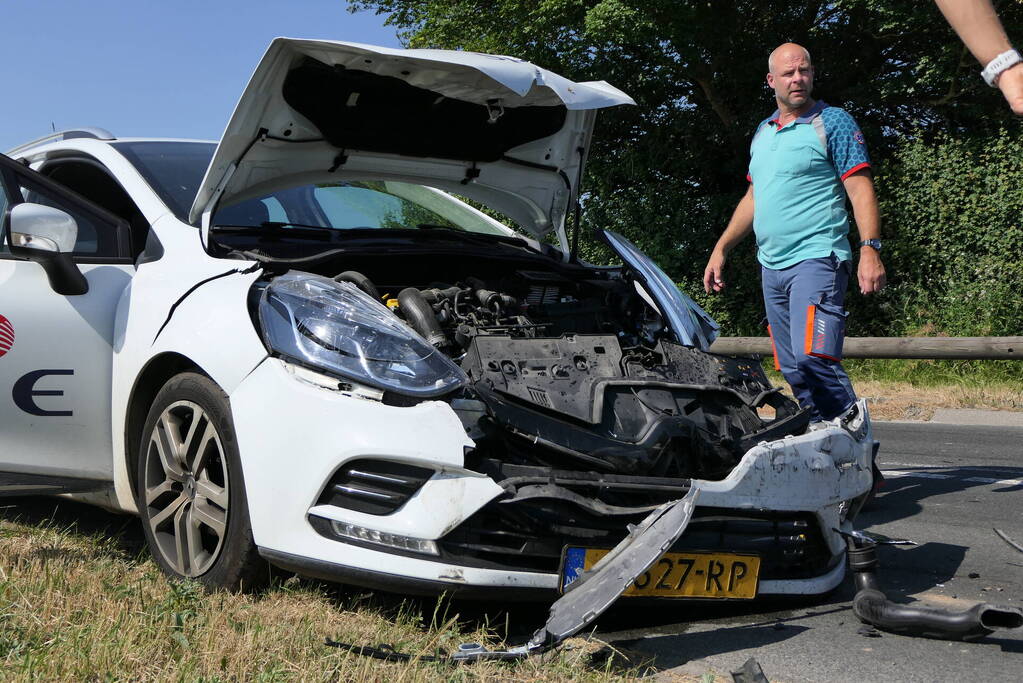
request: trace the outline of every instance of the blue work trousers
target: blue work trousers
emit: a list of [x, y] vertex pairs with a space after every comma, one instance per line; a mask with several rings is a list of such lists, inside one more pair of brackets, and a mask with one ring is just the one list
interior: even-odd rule
[[848, 410], [857, 401], [849, 378], [838, 360], [807, 354], [807, 322], [811, 307], [817, 305], [842, 318], [840, 334], [844, 334], [844, 298], [850, 272], [850, 261], [840, 261], [833, 255], [829, 257], [808, 259], [786, 268], [776, 270], [762, 267], [762, 284], [764, 300], [778, 365], [801, 407], [811, 410], [811, 420], [831, 420]]

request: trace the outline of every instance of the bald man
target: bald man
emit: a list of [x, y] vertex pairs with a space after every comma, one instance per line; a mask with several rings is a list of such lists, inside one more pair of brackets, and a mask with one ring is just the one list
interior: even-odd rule
[[814, 71], [809, 53], [798, 44], [788, 43], [776, 48], [769, 57], [767, 82], [774, 92], [777, 110], [757, 128], [751, 144], [747, 191], [711, 254], [703, 280], [708, 293], [725, 290], [724, 267], [728, 253], [753, 230], [756, 236], [764, 299], [777, 368], [781, 370], [801, 406], [809, 410], [813, 422], [852, 417], [857, 398], [840, 362], [845, 326], [844, 299], [853, 256], [848, 237], [849, 225], [845, 198], [850, 200], [859, 234], [857, 278], [861, 292], [871, 295], [885, 286], [885, 272], [881, 259], [879, 215], [864, 138], [853, 118], [843, 110], [812, 98]]

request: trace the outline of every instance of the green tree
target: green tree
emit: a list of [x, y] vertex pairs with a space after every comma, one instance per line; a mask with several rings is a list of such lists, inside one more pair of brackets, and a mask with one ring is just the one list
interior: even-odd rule
[[[728, 334], [759, 333], [761, 310], [752, 239], [729, 258], [730, 295], [707, 300], [700, 285], [705, 259], [745, 186], [749, 139], [757, 124], [773, 110], [771, 94], [764, 82], [767, 55], [777, 45], [790, 39], [809, 48], [817, 69], [816, 97], [850, 110], [865, 131], [875, 162], [881, 169], [904, 145], [945, 132], [984, 140], [1002, 127], [1019, 130], [996, 91], [986, 88], [977, 73], [979, 69], [931, 3], [918, 0], [848, 0], [778, 3], [750, 0], [352, 0], [350, 10], [382, 13], [408, 46], [454, 48], [519, 56], [577, 80], [604, 79], [631, 94], [639, 105], [601, 112], [587, 171], [584, 226], [609, 227], [632, 238], [717, 316]], [[1023, 36], [1023, 2], [1003, 3], [999, 10], [1010, 35]], [[876, 322], [906, 309], [882, 298], [881, 303], [852, 302], [854, 307], [869, 305]], [[602, 259], [599, 245], [584, 239], [584, 257]], [[893, 271], [894, 279], [917, 283], [920, 278]]]

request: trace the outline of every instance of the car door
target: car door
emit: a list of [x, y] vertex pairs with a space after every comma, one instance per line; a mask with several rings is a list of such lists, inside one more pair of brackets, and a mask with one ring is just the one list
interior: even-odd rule
[[[111, 383], [116, 308], [134, 273], [128, 223], [24, 166], [0, 154], [0, 214], [3, 218], [0, 240], [0, 494], [25, 491], [82, 490], [99, 487], [112, 480]], [[78, 295], [56, 294], [41, 264], [11, 254], [10, 212], [15, 205], [27, 202], [60, 209], [75, 219], [78, 229], [72, 259], [88, 282], [88, 292]]]

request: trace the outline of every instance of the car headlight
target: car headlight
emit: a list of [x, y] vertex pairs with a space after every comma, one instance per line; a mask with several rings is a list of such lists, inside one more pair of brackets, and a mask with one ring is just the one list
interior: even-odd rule
[[293, 360], [378, 388], [418, 397], [431, 397], [450, 392], [467, 381], [460, 368], [400, 320], [386, 307], [351, 284], [304, 273], [289, 273], [273, 279], [260, 298], [258, 313], [264, 339], [270, 349]]

